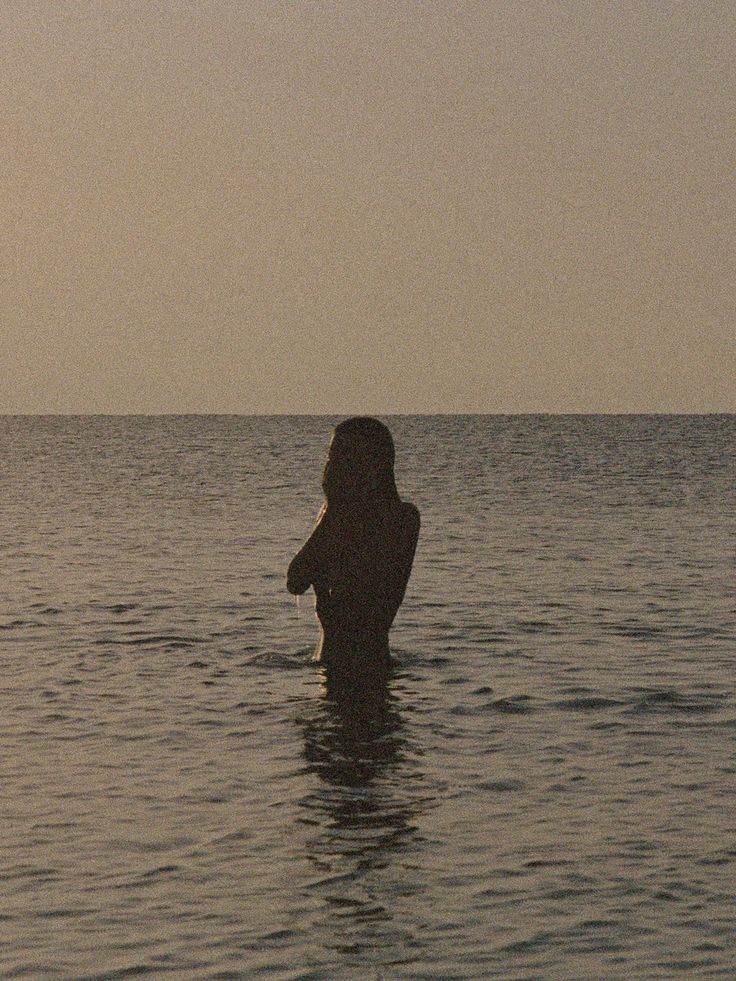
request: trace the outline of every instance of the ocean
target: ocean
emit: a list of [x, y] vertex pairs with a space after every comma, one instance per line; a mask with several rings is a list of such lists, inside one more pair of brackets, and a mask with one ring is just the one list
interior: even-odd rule
[[691, 979], [736, 977], [736, 416], [386, 416], [395, 439], [399, 493], [421, 509], [422, 527], [412, 578], [392, 632], [393, 674], [385, 697], [347, 705], [329, 698], [311, 653], [318, 637], [314, 609], [286, 593], [285, 571], [321, 506], [320, 477], [334, 417], [0, 417], [0, 698], [1, 712], [0, 974], [6, 978], [109, 979], [128, 977], [335, 979]]

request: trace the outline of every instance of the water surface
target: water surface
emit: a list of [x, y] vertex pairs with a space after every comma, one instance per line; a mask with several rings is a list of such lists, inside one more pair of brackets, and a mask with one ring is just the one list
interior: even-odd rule
[[413, 575], [392, 635], [396, 669], [388, 691], [360, 705], [330, 697], [309, 657], [316, 638], [315, 618], [284, 591], [285, 567], [320, 509], [320, 470], [333, 419], [314, 417], [0, 417], [1, 713], [0, 973], [7, 977], [78, 979], [173, 975], [184, 978], [610, 978], [735, 977], [736, 792], [734, 670], [736, 631], [736, 419], [732, 417], [389, 417], [397, 442], [399, 488], [422, 512], [423, 526]]

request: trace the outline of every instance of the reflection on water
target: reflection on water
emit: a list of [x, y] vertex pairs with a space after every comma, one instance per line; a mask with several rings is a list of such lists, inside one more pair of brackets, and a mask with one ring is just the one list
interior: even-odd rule
[[405, 722], [396, 696], [390, 692], [390, 678], [384, 677], [363, 688], [323, 674], [322, 698], [310, 718], [300, 720], [304, 742], [303, 754], [309, 769], [320, 781], [302, 801], [300, 821], [315, 828], [307, 843], [307, 858], [319, 875], [308, 887], [325, 902], [321, 928], [324, 946], [349, 954], [367, 950], [377, 943], [377, 933], [384, 945], [392, 939], [407, 943], [406, 930], [392, 929], [392, 900], [416, 891], [416, 865], [411, 865], [410, 856], [422, 842], [415, 823], [423, 802], [418, 792], [423, 779], [413, 760]]

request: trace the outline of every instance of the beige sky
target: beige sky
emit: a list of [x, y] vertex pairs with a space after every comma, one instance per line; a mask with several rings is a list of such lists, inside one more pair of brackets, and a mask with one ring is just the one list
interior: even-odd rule
[[261, 2], [250, 0], [0, 0], [0, 116], [3, 130], [0, 322], [0, 412], [318, 412], [736, 411], [736, 321], [734, 317], [734, 150], [736, 146], [736, 3], [731, 0], [580, 0]]

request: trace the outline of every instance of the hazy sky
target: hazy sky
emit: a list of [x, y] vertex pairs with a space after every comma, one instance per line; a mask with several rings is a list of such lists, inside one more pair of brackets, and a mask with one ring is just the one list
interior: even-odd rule
[[736, 7], [734, 0], [555, 0], [274, 2], [270, 0], [0, 0], [0, 109], [3, 131], [0, 323], [0, 412], [261, 412], [736, 411], [735, 227]]

